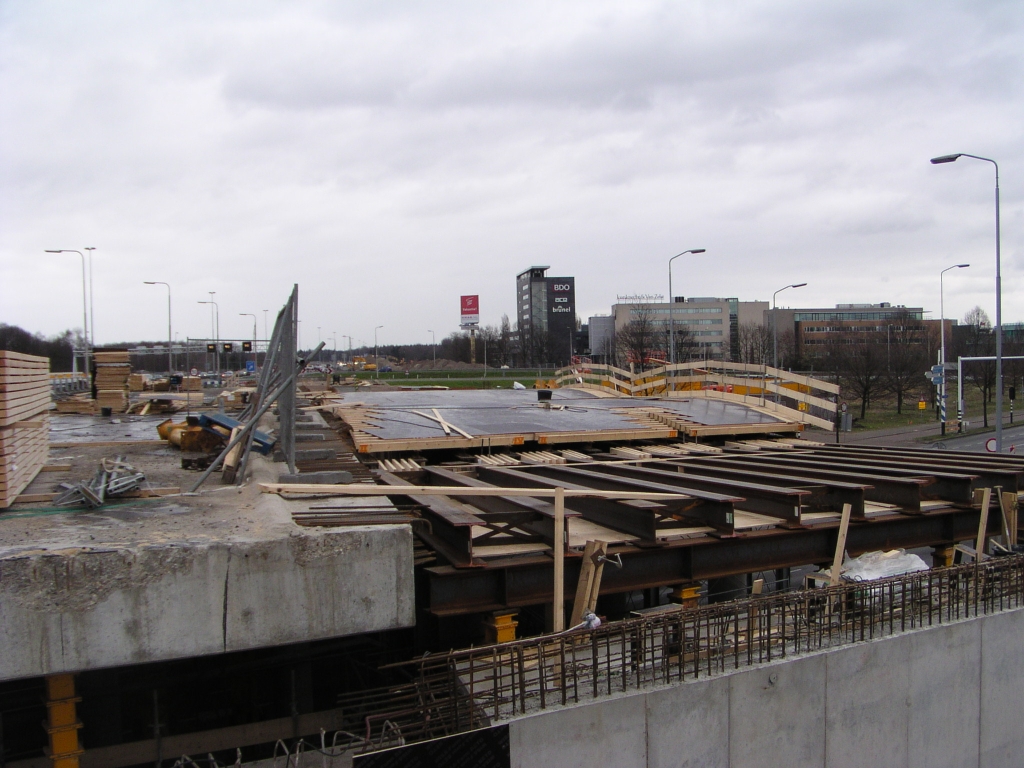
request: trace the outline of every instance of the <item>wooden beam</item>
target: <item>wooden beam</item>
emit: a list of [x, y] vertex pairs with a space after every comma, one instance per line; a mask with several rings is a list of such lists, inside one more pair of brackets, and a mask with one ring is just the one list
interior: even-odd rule
[[832, 568], [830, 574], [830, 586], [838, 586], [840, 582], [840, 572], [846, 547], [846, 543], [849, 527], [852, 508], [850, 504], [844, 504], [838, 534], [836, 548], [834, 554]]
[[604, 558], [607, 553], [607, 541], [587, 541], [585, 547], [572, 615], [570, 621], [570, 627], [574, 627], [580, 624], [584, 615], [595, 610], [598, 595], [604, 566]]
[[977, 553], [977, 558], [979, 562], [984, 558], [984, 549], [992, 488], [983, 488], [975, 491], [975, 499], [980, 495], [981, 499], [981, 511], [975, 549]]

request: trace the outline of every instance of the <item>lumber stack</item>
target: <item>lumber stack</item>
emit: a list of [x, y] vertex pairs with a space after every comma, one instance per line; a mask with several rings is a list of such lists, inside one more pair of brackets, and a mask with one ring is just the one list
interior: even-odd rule
[[183, 377], [182, 384], [179, 391], [191, 392], [194, 391], [202, 391], [202, 381], [201, 377], [195, 376], [188, 376]]
[[49, 378], [49, 362], [47, 358], [0, 350], [0, 508], [7, 508], [22, 490], [34, 479], [46, 461], [48, 453], [48, 411], [52, 400]]
[[98, 408], [110, 408], [114, 412], [125, 412], [129, 406], [128, 383], [131, 372], [129, 353], [125, 351], [114, 352], [94, 352], [96, 372], [95, 383], [97, 394], [96, 400]]
[[78, 394], [55, 402], [57, 413], [64, 413], [94, 415], [96, 412], [96, 401], [92, 399], [90, 395], [86, 394]]
[[146, 390], [150, 380], [150, 377], [146, 374], [136, 374], [134, 373], [129, 375], [128, 380], [128, 387], [130, 392], [142, 392]]

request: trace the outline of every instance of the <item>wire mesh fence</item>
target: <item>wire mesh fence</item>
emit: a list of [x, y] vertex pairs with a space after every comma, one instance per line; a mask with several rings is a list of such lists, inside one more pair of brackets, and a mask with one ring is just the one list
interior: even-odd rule
[[[392, 666], [410, 677], [407, 685], [394, 688], [361, 711], [361, 723], [366, 746], [396, 738], [404, 743], [462, 732], [554, 706], [574, 704], [609, 695], [711, 676], [748, 666], [1013, 609], [1024, 605], [1024, 556], [1015, 555], [973, 564], [942, 568], [879, 580], [759, 597], [610, 623], [595, 630], [582, 630], [427, 656]], [[338, 702], [352, 713], [353, 702]]]

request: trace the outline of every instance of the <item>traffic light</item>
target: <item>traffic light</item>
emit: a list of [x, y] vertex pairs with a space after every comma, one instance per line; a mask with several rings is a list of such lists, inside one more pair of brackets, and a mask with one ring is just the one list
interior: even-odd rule
[[233, 347], [232, 343], [224, 343], [223, 346], [223, 351], [226, 353], [230, 353], [233, 351]]
[[216, 344], [214, 343], [209, 343], [206, 345], [206, 349], [208, 353], [216, 353]]
[[252, 352], [252, 341], [242, 341], [242, 351], [247, 353]]

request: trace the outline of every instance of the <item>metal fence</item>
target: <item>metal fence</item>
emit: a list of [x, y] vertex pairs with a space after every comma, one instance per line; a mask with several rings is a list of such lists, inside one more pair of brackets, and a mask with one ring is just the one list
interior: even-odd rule
[[410, 676], [409, 684], [393, 688], [360, 713], [359, 729], [367, 747], [373, 748], [397, 741], [404, 743], [457, 733], [554, 706], [574, 704], [622, 692], [706, 677], [749, 666], [1024, 606], [1024, 556], [1016, 555], [974, 564], [941, 568], [887, 579], [784, 593], [616, 622], [591, 631], [582, 630], [433, 655], [392, 666]]

